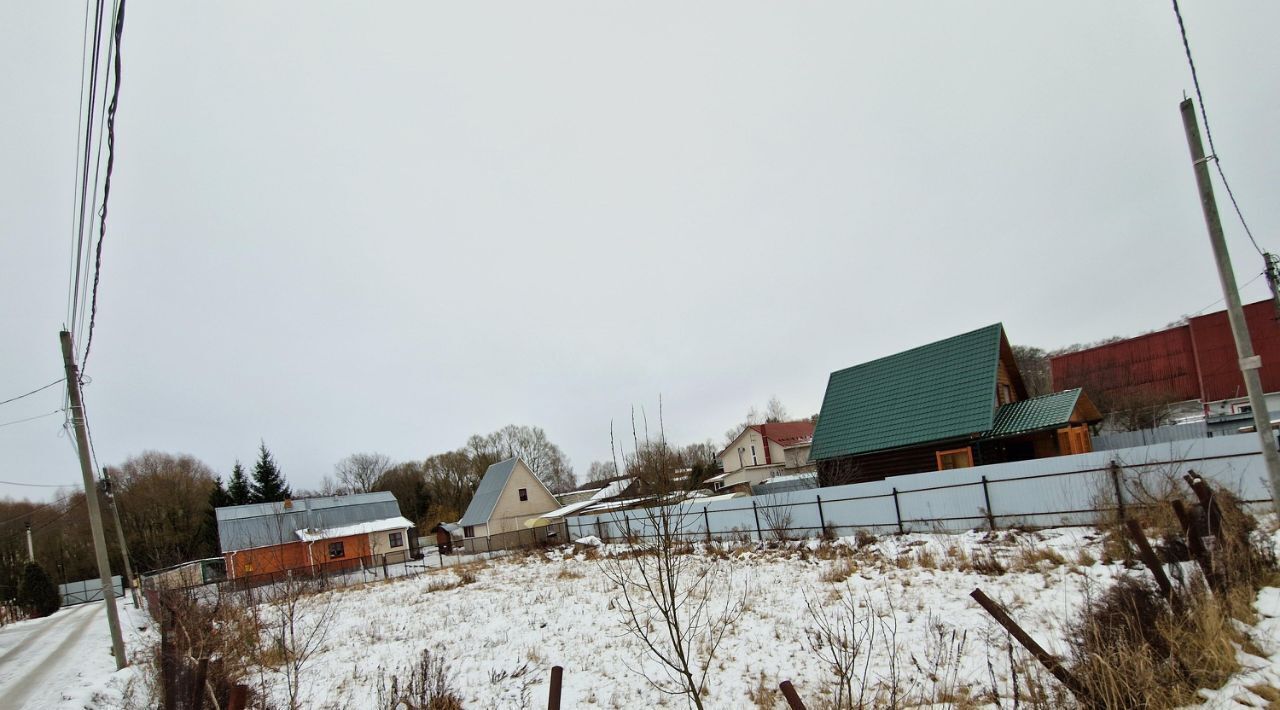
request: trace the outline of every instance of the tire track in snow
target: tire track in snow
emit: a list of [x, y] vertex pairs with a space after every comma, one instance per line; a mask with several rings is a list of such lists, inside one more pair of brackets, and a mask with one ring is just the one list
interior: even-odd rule
[[[14, 644], [12, 648], [0, 655], [0, 664], [6, 663], [13, 657], [26, 650], [30, 644], [57, 629], [65, 628], [73, 619], [83, 615], [83, 608], [72, 610], [58, 618], [41, 625]], [[22, 629], [7, 632], [15, 634], [22, 633]], [[83, 606], [92, 608], [92, 603]]]
[[[78, 623], [74, 623], [72, 630], [54, 647], [29, 664], [31, 670], [17, 682], [5, 689], [4, 708], [22, 708], [33, 691], [41, 688], [44, 681], [73, 670], [78, 659], [66, 657], [66, 651], [80, 641], [94, 621], [99, 620], [100, 614], [95, 612], [106, 610], [98, 602], [85, 605], [90, 608], [90, 613], [69, 615], [60, 623], [49, 627], [63, 628], [72, 624], [71, 619], [77, 619]], [[6, 654], [6, 658], [21, 648], [17, 647]], [[21, 646], [27, 646], [25, 639]]]

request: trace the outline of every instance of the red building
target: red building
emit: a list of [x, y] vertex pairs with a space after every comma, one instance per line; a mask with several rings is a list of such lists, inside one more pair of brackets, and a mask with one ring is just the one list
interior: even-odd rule
[[[1192, 318], [1184, 325], [1088, 349], [1051, 357], [1053, 388], [1058, 391], [1082, 386], [1099, 401], [1137, 401], [1159, 399], [1170, 401], [1198, 400], [1204, 403], [1245, 397], [1246, 393], [1226, 310]], [[1280, 392], [1280, 328], [1274, 301], [1266, 300], [1246, 305], [1244, 309], [1255, 353], [1261, 357], [1263, 367], [1260, 371], [1264, 392]]]

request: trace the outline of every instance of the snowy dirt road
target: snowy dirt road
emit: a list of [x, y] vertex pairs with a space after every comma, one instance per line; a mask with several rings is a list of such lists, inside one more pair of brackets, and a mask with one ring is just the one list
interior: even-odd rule
[[[83, 707], [94, 691], [115, 668], [104, 606], [100, 601], [63, 609], [48, 617], [15, 623], [0, 629], [0, 710], [10, 710]], [[121, 604], [122, 623], [126, 624], [126, 645], [128, 647], [131, 604]]]

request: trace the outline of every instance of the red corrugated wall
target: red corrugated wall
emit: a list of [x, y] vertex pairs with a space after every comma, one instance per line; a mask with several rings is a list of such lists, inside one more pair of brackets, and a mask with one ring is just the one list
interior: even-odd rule
[[[1227, 313], [1220, 311], [1191, 319], [1188, 325], [1157, 332], [1086, 350], [1054, 357], [1051, 362], [1055, 390], [1082, 387], [1094, 395], [1110, 395], [1112, 399], [1129, 396], [1154, 396], [1211, 401], [1245, 396]], [[1255, 351], [1263, 360], [1262, 379], [1265, 392], [1280, 391], [1280, 328], [1273, 301], [1267, 300], [1246, 305], [1245, 312]]]
[[[1204, 400], [1212, 401], [1246, 396], [1230, 325], [1225, 310], [1192, 319], [1189, 326], [1200, 362], [1200, 375], [1204, 385]], [[1280, 391], [1280, 325], [1277, 321], [1274, 303], [1269, 300], [1250, 304], [1245, 307], [1245, 316], [1255, 353], [1260, 356], [1264, 365], [1261, 374], [1264, 392]]]

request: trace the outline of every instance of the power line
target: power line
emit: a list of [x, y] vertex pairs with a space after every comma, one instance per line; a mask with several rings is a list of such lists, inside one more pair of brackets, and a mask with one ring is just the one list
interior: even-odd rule
[[1225, 175], [1214, 142], [1208, 119], [1202, 92], [1188, 39], [1185, 24], [1179, 7], [1178, 0], [1172, 0], [1173, 8], [1177, 19], [1185, 52], [1191, 72], [1194, 86], [1209, 148], [1210, 156], [1215, 166], [1234, 209], [1248, 237], [1257, 252], [1265, 257], [1265, 254], [1254, 237], [1244, 217], [1234, 194]]
[[72, 296], [70, 329], [74, 331], [78, 306], [80, 302], [81, 268], [83, 263], [86, 210], [89, 199], [89, 179], [93, 140], [93, 128], [98, 80], [98, 70], [101, 51], [101, 36], [104, 0], [97, 0], [92, 37], [92, 51], [89, 61], [89, 94], [86, 108], [83, 144], [84, 151], [81, 162], [80, 175], [80, 198], [75, 255], [75, 283]]
[[125, 10], [125, 0], [120, 0], [116, 9], [113, 39], [111, 44], [114, 49], [114, 81], [112, 98], [106, 114], [107, 128], [107, 163], [103, 189], [102, 206], [99, 215], [99, 237], [96, 249], [88, 333], [85, 352], [80, 365], [82, 377], [86, 369], [92, 343], [96, 318], [98, 288], [101, 268], [103, 243], [105, 236], [111, 180], [114, 162], [115, 122], [119, 96], [121, 77], [121, 42]]
[[63, 484], [39, 484], [15, 482], [0, 480], [0, 485], [7, 485], [33, 487], [64, 488], [76, 485], [71, 483]]
[[[1190, 316], [1197, 316], [1201, 314], [1205, 311], [1221, 303], [1226, 299], [1222, 297], [1204, 307], [1197, 311], [1192, 312]], [[1256, 275], [1246, 283], [1238, 287], [1238, 290], [1242, 290], [1258, 280], [1260, 278], [1267, 274], [1265, 271]]]
[[61, 383], [66, 378], [60, 378], [48, 384], [24, 394], [13, 397], [4, 401], [0, 401], [0, 405], [7, 404], [19, 400], [37, 393]]
[[4, 520], [0, 520], [0, 526], [6, 525], [13, 522], [20, 520], [29, 516], [37, 511], [65, 502], [74, 497], [78, 493], [73, 493], [43, 504], [39, 505], [21, 514]]
[[22, 423], [32, 421], [59, 414], [66, 410], [59, 409], [48, 413], [22, 419], [15, 420], [3, 423], [0, 423], [0, 427], [8, 426]]

